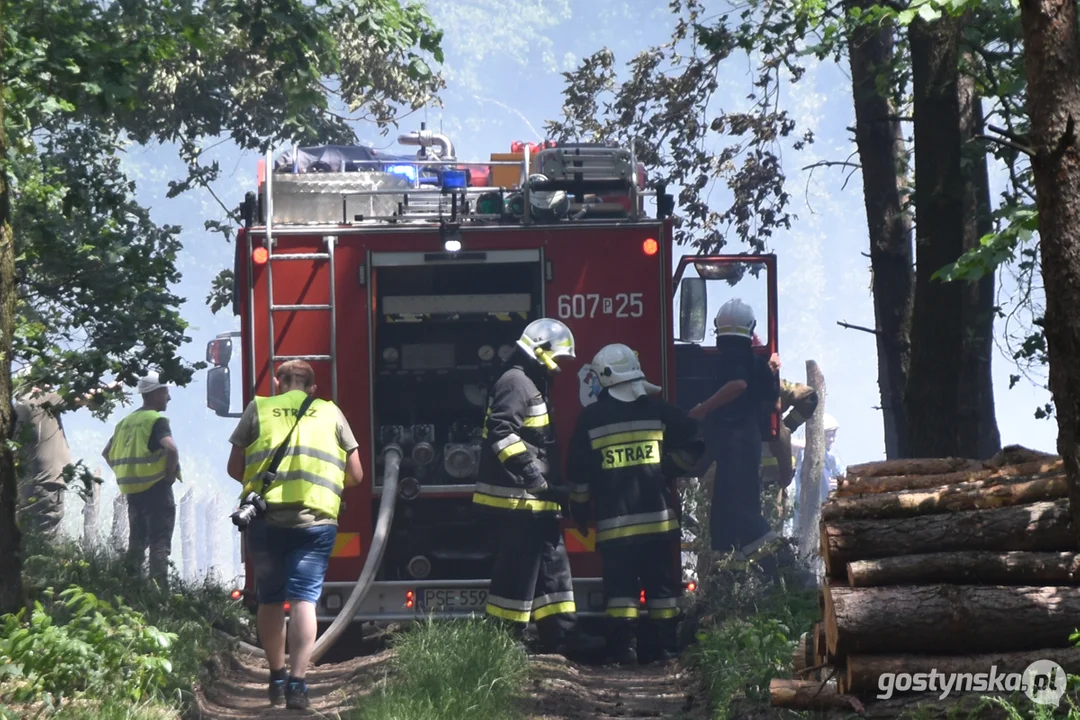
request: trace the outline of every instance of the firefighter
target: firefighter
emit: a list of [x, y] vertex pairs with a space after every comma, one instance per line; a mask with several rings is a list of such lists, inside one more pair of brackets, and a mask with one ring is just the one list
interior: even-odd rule
[[791, 436], [815, 411], [818, 401], [817, 391], [807, 385], [780, 379], [780, 396], [778, 408], [782, 416], [786, 413], [778, 431], [777, 438], [762, 443], [761, 477], [763, 486], [785, 488], [790, 484], [794, 474], [794, 459], [791, 442]]
[[564, 654], [602, 649], [604, 640], [579, 633], [570, 566], [560, 526], [562, 507], [568, 503], [568, 494], [558, 481], [558, 465], [547, 390], [550, 379], [559, 371], [558, 358], [575, 358], [574, 337], [567, 326], [555, 319], [541, 318], [528, 325], [517, 341], [515, 351], [489, 391], [478, 479], [472, 499], [475, 506], [494, 521], [495, 558], [486, 608], [487, 615], [506, 622], [514, 635], [523, 640], [530, 618], [535, 622], [543, 650]]
[[692, 409], [689, 416], [704, 421], [706, 453], [695, 474], [700, 477], [712, 463], [716, 462], [716, 475], [710, 511], [710, 533], [712, 550], [718, 552], [734, 551], [733, 564], [737, 567], [757, 559], [768, 575], [776, 576], [777, 566], [773, 553], [782, 547], [779, 536], [771, 530], [761, 511], [761, 482], [760, 475], [763, 407], [774, 407], [779, 398], [779, 380], [765, 359], [754, 353], [751, 344], [756, 321], [752, 308], [740, 299], [734, 299], [721, 306], [714, 320], [717, 347], [720, 352], [717, 374], [718, 390], [710, 397]]
[[691, 472], [705, 450], [698, 422], [665, 401], [649, 394], [660, 389], [647, 382], [635, 352], [624, 344], [611, 344], [601, 349], [591, 363], [602, 389], [597, 402], [583, 409], [571, 440], [567, 466], [573, 517], [583, 531], [590, 517], [590, 500], [595, 500], [596, 542], [602, 557], [610, 660], [618, 664], [636, 664], [639, 658], [634, 646], [639, 608], [639, 593], [643, 588], [649, 615], [643, 633], [662, 662], [677, 656], [678, 599], [682, 593], [679, 546], [681, 538], [677, 501], [670, 481]]

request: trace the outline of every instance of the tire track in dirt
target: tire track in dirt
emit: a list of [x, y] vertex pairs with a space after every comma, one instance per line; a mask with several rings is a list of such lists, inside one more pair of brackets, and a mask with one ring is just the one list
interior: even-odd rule
[[211, 681], [196, 689], [194, 707], [187, 717], [202, 720], [236, 720], [288, 718], [333, 718], [356, 707], [357, 698], [370, 692], [386, 674], [392, 653], [388, 649], [376, 654], [359, 657], [345, 662], [319, 665], [310, 670], [306, 678], [312, 703], [310, 711], [305, 712], [270, 706], [268, 699], [269, 670], [264, 659], [243, 653], [222, 656], [211, 661]]
[[530, 696], [526, 709], [530, 720], [588, 720], [610, 718], [625, 720], [640, 720], [655, 718], [667, 718], [673, 720], [698, 720], [707, 716], [704, 708], [696, 701], [690, 681], [675, 665], [660, 666], [656, 665], [624, 668], [590, 666], [574, 664], [559, 656], [545, 655], [533, 657]]
[[[531, 677], [522, 709], [528, 720], [576, 720], [616, 718], [623, 720], [642, 720], [656, 718], [695, 720], [705, 717], [704, 709], [695, 701], [688, 679], [674, 666], [650, 666], [625, 668], [578, 665], [556, 655], [539, 655], [531, 658]], [[312, 706], [309, 712], [270, 707], [267, 697], [268, 670], [264, 660], [244, 653], [220, 656], [211, 662], [211, 681], [196, 690], [192, 711], [187, 716], [192, 720], [243, 720], [287, 718], [334, 718], [355, 708], [359, 699], [373, 690], [390, 669], [391, 649], [343, 662], [316, 666], [307, 677]]]

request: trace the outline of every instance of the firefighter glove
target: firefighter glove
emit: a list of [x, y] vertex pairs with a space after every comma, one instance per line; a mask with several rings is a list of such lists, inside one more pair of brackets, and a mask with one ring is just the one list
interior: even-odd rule
[[548, 485], [539, 468], [533, 461], [525, 466], [522, 472], [523, 485], [527, 491], [535, 495], [548, 489]]

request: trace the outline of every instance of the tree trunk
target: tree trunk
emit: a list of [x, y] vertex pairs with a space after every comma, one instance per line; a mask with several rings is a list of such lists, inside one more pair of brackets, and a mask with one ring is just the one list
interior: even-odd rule
[[851, 710], [859, 706], [852, 703], [852, 698], [840, 694], [835, 686], [817, 681], [807, 681], [772, 678], [769, 686], [771, 706], [799, 710], [829, 709], [834, 708]]
[[1048, 462], [1039, 460], [1019, 465], [990, 469], [961, 471], [930, 475], [901, 475], [878, 477], [848, 477], [843, 479], [836, 492], [836, 498], [857, 497], [878, 493], [925, 489], [971, 482], [980, 482], [997, 479], [1004, 481], [1011, 479], [1034, 479], [1050, 475], [1064, 473], [1064, 464], [1059, 460]]
[[799, 482], [799, 493], [797, 511], [797, 521], [799, 549], [804, 558], [810, 559], [814, 554], [816, 544], [814, 540], [817, 534], [821, 507], [820, 488], [824, 465], [825, 450], [824, 441], [824, 414], [826, 395], [825, 381], [818, 365], [812, 360], [806, 360], [807, 384], [816, 391], [819, 400], [813, 414], [807, 420], [805, 434], [806, 440]]
[[[884, 424], [886, 458], [907, 457], [907, 422], [904, 403], [904, 391], [910, 356], [910, 334], [914, 281], [911, 218], [903, 209], [908, 159], [895, 103], [880, 90], [879, 79], [891, 77], [894, 61], [894, 29], [888, 24], [876, 27], [853, 22], [848, 45], [855, 115], [855, 138], [862, 170], [864, 202], [868, 225], [878, 361], [878, 378]], [[875, 4], [875, 0], [847, 0], [847, 8], [867, 8]], [[885, 86], [892, 89], [895, 83], [885, 82]]]
[[992, 392], [988, 357], [976, 358], [972, 353], [984, 342], [988, 319], [984, 317], [983, 286], [974, 287], [967, 281], [947, 282], [931, 279], [936, 272], [959, 258], [975, 224], [972, 214], [977, 198], [970, 189], [976, 178], [964, 170], [962, 151], [970, 121], [964, 117], [959, 74], [959, 43], [964, 20], [947, 15], [930, 23], [917, 18], [910, 27], [915, 145], [916, 227], [915, 295], [911, 336], [911, 358], [905, 394], [911, 456], [989, 458], [998, 443], [995, 419], [982, 417], [986, 405], [985, 395]]
[[126, 496], [122, 492], [118, 492], [114, 499], [113, 506], [114, 511], [113, 516], [111, 534], [111, 543], [115, 552], [122, 553], [127, 549], [129, 538], [129, 529], [127, 511], [127, 503]]
[[984, 463], [966, 458], [946, 457], [934, 458], [930, 457], [872, 462], [848, 466], [847, 475], [848, 479], [854, 478], [863, 479], [883, 477], [903, 476], [936, 475], [961, 471], [984, 469]]
[[1069, 636], [1080, 624], [1080, 587], [972, 586], [937, 584], [932, 585], [859, 588], [829, 587], [825, 626], [829, 653], [840, 658], [855, 654], [906, 653], [947, 654], [961, 649], [971, 652], [1004, 652], [1071, 647]]
[[[964, 295], [962, 349], [959, 395], [964, 400], [961, 421], [956, 430], [960, 437], [958, 447], [972, 450], [966, 455], [981, 459], [990, 458], [1001, 450], [1001, 439], [997, 424], [993, 388], [992, 357], [994, 350], [994, 322], [997, 305], [995, 295], [995, 272], [988, 272], [979, 280], [962, 282]], [[975, 78], [967, 73], [958, 82], [961, 133], [964, 140], [961, 169], [964, 176], [964, 227], [963, 252], [980, 247], [982, 237], [993, 231], [991, 199], [985, 145], [975, 137], [986, 132], [981, 98], [977, 93]], [[976, 62], [970, 53], [965, 53], [965, 64], [972, 65]]]
[[1080, 254], [1080, 149], [1077, 145], [1076, 123], [1080, 120], [1080, 40], [1077, 36], [1077, 9], [1074, 0], [1022, 0], [1020, 4], [1024, 41], [1027, 99], [1033, 145], [1037, 153], [1033, 163], [1038, 209], [1042, 276], [1046, 299], [1044, 325], [1049, 357], [1049, 378], [1058, 424], [1058, 448], [1070, 480], [1070, 498], [1074, 524], [1080, 542], [1080, 365], [1076, 360], [1080, 355]]
[[[10, 190], [6, 173], [0, 165], [0, 437], [12, 439], [14, 431], [14, 415], [11, 393], [11, 357], [15, 320], [15, 254], [12, 224]], [[22, 565], [21, 535], [16, 522], [18, 487], [13, 453], [6, 442], [0, 445], [0, 615], [17, 612], [26, 605], [21, 577]], [[4, 125], [3, 86], [0, 82], [0, 157], [6, 158], [8, 146]]]
[[189, 488], [183, 496], [179, 504], [181, 547], [181, 555], [183, 567], [182, 577], [188, 582], [195, 582], [197, 577], [197, 570], [195, 556], [196, 536], [194, 518], [194, 488]]
[[[1023, 652], [952, 656], [932, 655], [854, 655], [846, 657], [845, 686], [848, 692], [858, 695], [875, 695], [882, 692], [879, 677], [885, 674], [936, 674], [940, 676], [992, 674], [998, 676], [1011, 673], [1022, 673], [1033, 663], [1039, 660], [1050, 660], [1056, 662], [1069, 674], [1080, 673], [1080, 648], [1048, 648]], [[983, 694], [977, 686], [972, 687], [978, 682], [973, 676], [951, 680], [957, 684], [950, 686], [950, 693], [975, 692]], [[945, 689], [942, 680], [948, 681], [952, 678], [944, 677], [935, 680], [938, 693]], [[987, 686], [982, 691], [991, 691]]]
[[933, 584], [938, 583], [984, 585], [1080, 585], [1080, 555], [1071, 552], [1043, 553], [1014, 551], [1010, 552], [971, 551], [918, 554], [852, 562], [847, 565], [847, 579], [850, 587]]
[[860, 560], [935, 552], [983, 550], [988, 551], [1056, 551], [1073, 549], [1073, 543], [1068, 501], [1061, 500], [1021, 506], [894, 519], [872, 520], [841, 520], [822, 524], [822, 553], [829, 577], [845, 577], [848, 563]]
[[[83, 543], [88, 548], [96, 547], [98, 543], [98, 533], [99, 511], [101, 491], [101, 484], [95, 481], [90, 486], [90, 492], [83, 507]], [[94, 468], [93, 474], [96, 481], [101, 479], [101, 468]]]
[[1037, 479], [1023, 479], [1003, 482], [996, 479], [918, 490], [910, 490], [831, 499], [822, 509], [822, 518], [827, 521], [842, 519], [870, 519], [897, 518], [1013, 506], [1067, 497], [1068, 485], [1064, 473]]

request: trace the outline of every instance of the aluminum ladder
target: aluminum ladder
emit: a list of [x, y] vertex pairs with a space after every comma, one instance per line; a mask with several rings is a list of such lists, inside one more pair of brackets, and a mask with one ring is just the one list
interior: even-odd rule
[[[335, 247], [338, 237], [331, 235], [323, 236], [326, 248], [324, 252], [281, 253], [275, 254], [273, 248], [276, 243], [271, 239], [268, 222], [267, 263], [267, 292], [268, 306], [269, 354], [272, 372], [276, 363], [297, 359], [312, 362], [329, 362], [331, 366], [331, 377], [332, 399], [337, 405], [338, 401], [337, 343], [336, 286]], [[276, 355], [274, 313], [278, 311], [321, 311], [330, 313], [330, 355]], [[329, 303], [273, 304], [273, 267], [275, 262], [302, 261], [312, 263], [323, 260], [328, 261], [330, 277], [329, 284]], [[276, 389], [271, 382], [271, 395], [276, 395]]]

